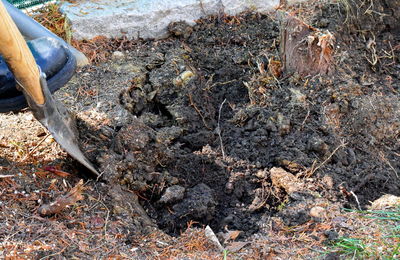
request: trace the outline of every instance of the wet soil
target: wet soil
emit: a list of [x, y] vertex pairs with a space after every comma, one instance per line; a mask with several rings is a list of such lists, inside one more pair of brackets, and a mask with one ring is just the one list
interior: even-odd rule
[[[301, 77], [297, 74], [277, 73], [271, 70], [270, 64], [279, 64], [280, 24], [274, 15], [249, 13], [234, 17], [220, 15], [199, 20], [193, 28], [183, 23], [170, 24], [171, 37], [165, 40], [131, 42], [128, 48], [121, 44], [107, 62], [82, 68], [65, 89], [58, 91], [56, 96], [77, 113], [83, 148], [102, 173], [100, 180], [88, 194], [102, 194], [107, 211], [100, 205], [92, 206], [124, 235], [124, 246], [144, 246], [131, 236], [137, 233], [165, 232], [173, 236], [179, 236], [189, 227], [204, 227], [208, 225], [221, 236], [230, 230], [241, 230], [240, 239], [252, 241], [254, 247], [261, 247], [260, 257], [269, 255], [270, 249], [256, 243], [257, 239], [285, 226], [293, 227], [304, 224], [315, 227], [333, 217], [343, 207], [364, 208], [372, 201], [387, 193], [400, 195], [398, 176], [400, 169], [400, 104], [399, 97], [400, 75], [400, 58], [399, 36], [390, 30], [356, 31], [344, 23], [346, 15], [340, 5], [327, 3], [309, 5], [307, 10], [313, 14], [303, 18], [316, 27], [330, 31], [336, 36], [335, 73], [329, 76]], [[68, 158], [63, 165], [66, 170], [85, 172]], [[329, 239], [329, 232], [317, 239]], [[300, 10], [305, 7], [300, 4], [293, 9]], [[332, 234], [336, 235], [340, 228], [336, 226]]]

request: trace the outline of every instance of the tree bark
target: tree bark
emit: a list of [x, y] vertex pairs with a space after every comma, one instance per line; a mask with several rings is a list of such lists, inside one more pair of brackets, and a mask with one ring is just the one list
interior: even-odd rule
[[333, 54], [334, 50], [334, 38], [332, 34], [327, 31], [325, 32], [319, 30], [307, 24], [295, 17], [285, 13], [281, 27], [281, 57], [284, 71], [290, 73], [297, 73], [303, 76], [322, 74], [331, 74], [334, 70]]

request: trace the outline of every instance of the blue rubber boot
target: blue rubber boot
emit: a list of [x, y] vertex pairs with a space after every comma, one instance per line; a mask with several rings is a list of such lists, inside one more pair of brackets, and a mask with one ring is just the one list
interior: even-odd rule
[[[47, 84], [52, 94], [67, 83], [74, 74], [76, 67], [76, 62], [75, 58], [70, 51], [56, 40], [51, 38], [40, 38], [28, 42], [28, 45], [37, 63], [40, 67], [42, 72], [46, 73]], [[18, 111], [28, 106], [22, 92], [18, 91], [16, 87], [16, 83], [13, 75], [2, 57], [0, 55], [0, 112]]]

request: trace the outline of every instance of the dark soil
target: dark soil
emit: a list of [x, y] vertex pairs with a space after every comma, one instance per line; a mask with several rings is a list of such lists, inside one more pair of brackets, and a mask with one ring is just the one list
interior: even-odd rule
[[[301, 17], [316, 27], [329, 30], [336, 36], [335, 71], [331, 76], [302, 77], [298, 75], [272, 71], [270, 64], [279, 64], [280, 29], [279, 20], [272, 15], [249, 13], [234, 17], [222, 15], [200, 19], [194, 27], [181, 23], [172, 24], [169, 29], [172, 36], [165, 40], [128, 42], [120, 40], [109, 61], [81, 69], [66, 89], [60, 91], [56, 94], [71, 109], [78, 111], [79, 125], [83, 147], [102, 174], [100, 181], [88, 193], [95, 197], [102, 194], [107, 211], [96, 203], [93, 207], [123, 234], [124, 246], [145, 247], [133, 234], [155, 232], [156, 227], [173, 236], [179, 236], [190, 226], [204, 227], [208, 225], [220, 235], [230, 230], [242, 230], [240, 239], [254, 239], [285, 226], [309, 225], [314, 228], [324, 221], [324, 216], [315, 211], [322, 207], [329, 213], [342, 207], [364, 208], [372, 201], [387, 193], [400, 196], [400, 184], [398, 176], [400, 169], [400, 104], [399, 97], [400, 75], [400, 36], [392, 28], [368, 30], [357, 30], [346, 18], [348, 14], [340, 5], [322, 2], [307, 6], [308, 13], [301, 12], [303, 4], [293, 7]], [[67, 159], [66, 170], [76, 171], [77, 166]], [[269, 255], [263, 241], [261, 257]], [[143, 249], [138, 256], [153, 256]], [[330, 232], [337, 235], [339, 228]]]
[[[399, 195], [398, 171], [400, 116], [398, 59], [399, 49], [392, 48], [394, 57], [381, 57], [373, 67], [367, 60], [370, 50], [365, 48], [365, 34], [349, 32], [347, 26], [337, 23], [341, 18], [337, 5], [328, 5], [316, 12], [315, 25], [324, 17], [330, 22], [321, 26], [334, 31], [337, 38], [337, 60], [335, 76], [304, 78], [295, 75], [283, 75], [277, 78], [268, 71], [268, 61], [279, 60], [279, 23], [265, 14], [248, 14], [238, 17], [212, 17], [200, 21], [193, 28], [181, 23], [171, 24], [170, 29], [175, 36], [164, 41], [138, 43], [139, 50], [112, 64], [135, 63], [134, 71], [127, 88], [121, 92], [119, 101], [136, 119], [118, 126], [108, 149], [101, 151], [97, 158], [105, 180], [119, 183], [140, 194], [140, 202], [148, 214], [167, 233], [177, 235], [185, 229], [189, 221], [195, 221], [202, 225], [210, 225], [215, 230], [231, 229], [244, 230], [247, 235], [259, 231], [260, 219], [277, 214], [277, 207], [285, 201], [289, 205], [313, 201], [319, 196], [340, 202], [349, 207], [358, 207], [356, 197], [362, 207], [386, 193]], [[289, 198], [287, 192], [280, 190], [274, 194], [269, 172], [272, 167], [281, 167], [296, 176], [310, 187], [306, 195], [296, 199]], [[310, 219], [306, 208], [299, 212], [280, 212], [288, 225], [302, 224]], [[379, 33], [375, 37], [383, 52], [398, 42], [393, 34]], [[172, 185], [178, 185], [185, 195], [165, 202], [159, 201], [164, 192]], [[102, 75], [123, 73], [104, 64], [104, 74], [95, 74], [96, 81], [106, 79]]]

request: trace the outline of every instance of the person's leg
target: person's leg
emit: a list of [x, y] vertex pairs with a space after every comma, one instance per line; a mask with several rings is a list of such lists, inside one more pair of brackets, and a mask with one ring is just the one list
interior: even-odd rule
[[[76, 61], [74, 55], [57, 41], [50, 38], [42, 38], [27, 42], [35, 58], [36, 62], [47, 77], [47, 81], [49, 88], [52, 93], [54, 92], [66, 84], [73, 75], [76, 68]], [[0, 112], [18, 111], [28, 106], [27, 105], [25, 98], [21, 92], [17, 90], [15, 79], [2, 58], [0, 56]]]

